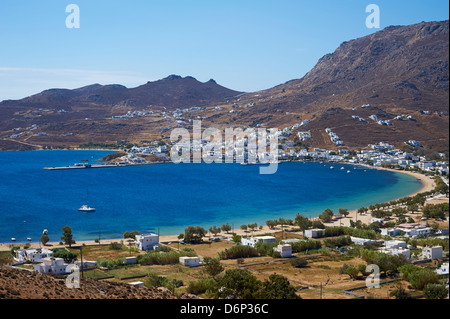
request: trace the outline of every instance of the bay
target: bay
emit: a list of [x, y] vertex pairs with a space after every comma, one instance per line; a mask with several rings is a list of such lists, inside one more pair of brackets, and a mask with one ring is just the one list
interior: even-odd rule
[[[71, 165], [84, 159], [93, 164], [111, 151], [29, 151], [25, 152], [0, 152], [0, 243], [9, 242], [13, 236], [19, 242], [25, 242], [28, 237], [38, 242], [44, 228], [48, 230], [50, 241], [60, 241], [62, 227], [69, 225], [72, 229], [75, 240], [95, 239], [100, 235], [102, 239], [121, 238], [124, 231], [159, 232], [162, 236], [182, 233], [187, 226], [218, 227], [226, 223], [237, 228], [242, 224], [257, 223], [264, 226], [266, 220], [280, 217], [293, 219], [297, 213], [310, 217], [318, 216], [324, 209], [329, 208], [336, 212], [340, 208], [355, 209], [405, 196], [419, 190], [423, 184], [412, 176], [400, 173], [374, 169], [346, 164], [288, 162], [280, 164], [276, 173], [271, 175], [259, 175], [259, 165], [221, 164], [159, 164], [95, 169], [59, 170], [44, 170], [43, 167]], [[93, 213], [80, 213], [77, 209], [86, 202], [87, 188], [89, 196], [89, 204], [97, 210]]]

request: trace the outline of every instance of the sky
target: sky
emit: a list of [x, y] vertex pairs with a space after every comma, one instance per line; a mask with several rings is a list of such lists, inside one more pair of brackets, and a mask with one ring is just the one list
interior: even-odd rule
[[[133, 87], [171, 75], [192, 76], [203, 82], [213, 79], [221, 85], [238, 91], [253, 92], [265, 89], [305, 75], [324, 54], [331, 53], [343, 42], [364, 36], [380, 30], [390, 25], [405, 25], [428, 21], [448, 20], [449, 5], [447, 0], [368, 0], [307, 0], [122, 0], [0, 0], [0, 100], [22, 98], [50, 88], [76, 88], [96, 83], [103, 84], [120, 84]], [[376, 4], [379, 9], [379, 28], [367, 28], [366, 19], [373, 11], [365, 12], [369, 4]], [[79, 9], [79, 28], [68, 28], [75, 20], [73, 11], [66, 12], [66, 7], [74, 3]]]

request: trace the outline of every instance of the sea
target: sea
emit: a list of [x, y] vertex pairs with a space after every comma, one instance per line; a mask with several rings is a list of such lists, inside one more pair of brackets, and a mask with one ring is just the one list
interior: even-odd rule
[[[113, 239], [122, 237], [124, 232], [137, 230], [143, 233], [153, 232], [162, 235], [176, 235], [182, 233], [187, 226], [200, 226], [206, 229], [214, 225], [218, 227], [227, 223], [234, 228], [253, 223], [264, 226], [268, 219], [293, 219], [299, 213], [307, 217], [319, 216], [327, 207], [337, 213], [339, 208], [354, 209], [406, 196], [421, 189], [422, 183], [411, 175], [347, 164], [309, 162], [285, 162], [279, 165], [275, 174], [259, 175], [259, 165], [242, 165], [238, 163], [203, 163], [157, 164], [121, 167], [63, 170], [45, 170], [44, 167], [68, 166], [77, 163], [99, 164], [99, 159], [112, 151], [53, 151], [0, 152], [0, 243], [9, 243], [13, 237], [18, 242], [27, 242], [27, 237], [36, 243], [46, 228], [51, 242], [60, 242], [64, 225], [71, 227], [74, 240]], [[97, 211], [90, 213], [79, 212], [78, 208], [87, 203]]]

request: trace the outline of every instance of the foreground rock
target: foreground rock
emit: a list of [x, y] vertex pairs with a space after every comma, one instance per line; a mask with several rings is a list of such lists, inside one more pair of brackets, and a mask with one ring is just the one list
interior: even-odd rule
[[191, 299], [195, 297], [191, 295], [182, 295], [178, 296], [167, 290], [155, 288], [137, 287], [124, 283], [119, 283], [102, 281], [86, 278], [81, 280], [80, 284], [80, 288], [68, 288], [65, 283], [65, 278], [61, 276], [55, 276], [10, 268], [4, 267], [0, 267], [0, 299]]

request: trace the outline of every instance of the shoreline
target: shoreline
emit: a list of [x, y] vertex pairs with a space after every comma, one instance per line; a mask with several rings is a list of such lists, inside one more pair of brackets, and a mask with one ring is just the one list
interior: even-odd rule
[[[417, 172], [406, 171], [387, 168], [369, 166], [370, 168], [407, 174], [416, 178], [421, 181], [422, 187], [417, 191], [403, 197], [411, 196], [434, 189], [435, 185], [434, 181], [431, 176], [426, 176]], [[326, 226], [350, 226], [350, 220], [360, 220], [365, 224], [369, 224], [372, 217], [370, 214], [357, 214], [357, 209], [349, 212], [348, 216], [344, 218], [340, 218], [326, 224]], [[49, 242], [45, 246], [38, 242], [12, 242], [10, 243], [0, 243], [0, 251], [7, 251], [11, 249], [11, 247], [18, 246], [28, 245], [32, 248], [37, 248], [41, 247], [50, 248], [62, 248], [66, 245], [60, 245], [59, 242]], [[100, 240], [100, 243], [96, 243], [95, 239], [89, 240], [78, 240], [74, 246], [85, 245], [104, 245], [113, 242], [125, 242], [126, 240], [122, 238], [115, 238], [111, 239], [106, 239]], [[173, 242], [178, 241], [178, 234], [173, 235], [166, 235], [160, 236], [160, 242]], [[253, 231], [254, 235], [266, 233], [272, 233], [280, 231], [280, 229], [269, 229], [268, 225], [263, 225], [262, 230]], [[239, 229], [232, 229], [228, 234], [235, 232], [238, 235], [250, 234], [250, 231], [246, 233], [242, 229], [238, 228]], [[222, 232], [221, 231], [220, 236], [224, 236], [227, 234]], [[311, 220], [317, 219], [319, 217], [312, 217]], [[362, 164], [353, 164], [357, 166]]]

